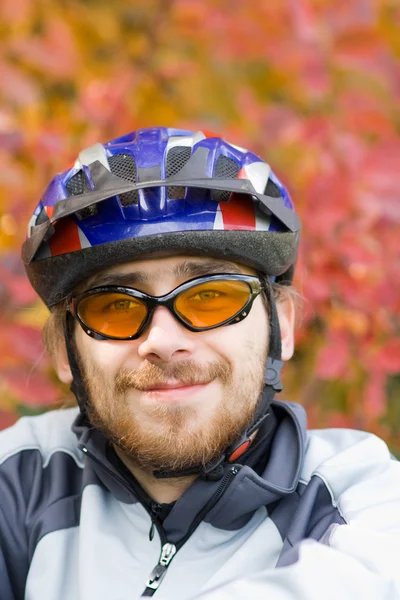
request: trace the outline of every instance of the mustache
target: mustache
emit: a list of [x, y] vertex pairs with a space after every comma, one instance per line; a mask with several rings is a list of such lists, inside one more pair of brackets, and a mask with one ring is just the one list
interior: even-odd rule
[[128, 389], [133, 388], [140, 391], [148, 391], [153, 388], [162, 387], [166, 385], [172, 379], [177, 381], [182, 385], [197, 385], [206, 384], [219, 378], [225, 386], [231, 381], [232, 371], [230, 364], [226, 361], [220, 360], [210, 362], [200, 365], [190, 359], [186, 361], [172, 364], [161, 367], [152, 363], [147, 362], [144, 366], [134, 370], [123, 369], [117, 375], [115, 381], [115, 391], [119, 394], [126, 392]]

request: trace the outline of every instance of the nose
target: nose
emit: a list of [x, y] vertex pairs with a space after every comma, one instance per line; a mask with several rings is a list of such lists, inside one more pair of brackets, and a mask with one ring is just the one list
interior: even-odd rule
[[181, 360], [190, 358], [193, 351], [194, 344], [193, 335], [180, 324], [166, 307], [159, 306], [155, 310], [149, 325], [138, 348], [138, 353], [140, 357], [154, 363], [168, 362], [176, 358]]

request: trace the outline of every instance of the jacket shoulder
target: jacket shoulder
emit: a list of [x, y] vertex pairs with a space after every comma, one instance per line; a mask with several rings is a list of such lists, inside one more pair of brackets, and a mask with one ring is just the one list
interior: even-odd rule
[[326, 429], [328, 430], [309, 431], [304, 463], [300, 481], [307, 485], [315, 476], [323, 481], [330, 494], [332, 501], [347, 522], [374, 523], [374, 527], [385, 529], [389, 517], [391, 521], [390, 527], [400, 531], [400, 463], [393, 458], [385, 442], [373, 434], [361, 431], [342, 429]]
[[363, 467], [370, 471], [372, 466], [377, 463], [384, 464], [389, 463], [392, 458], [389, 450], [385, 442], [373, 434], [364, 431], [338, 428], [334, 429], [311, 430], [307, 431], [307, 440], [305, 456], [302, 472], [301, 479], [306, 482], [315, 474], [321, 474], [326, 471], [341, 467], [347, 470], [353, 467], [359, 469]]
[[54, 453], [60, 451], [70, 455], [78, 465], [82, 467], [82, 457], [77, 445], [77, 440], [75, 435], [71, 430], [72, 423], [78, 414], [78, 408], [53, 410], [38, 416], [21, 418], [12, 426], [0, 432], [0, 466], [9, 458], [27, 450], [39, 450], [44, 466], [48, 463]]

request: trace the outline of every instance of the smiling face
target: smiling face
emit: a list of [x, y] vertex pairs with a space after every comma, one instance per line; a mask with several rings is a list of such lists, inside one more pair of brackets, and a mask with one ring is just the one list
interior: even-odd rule
[[[240, 322], [201, 332], [188, 331], [164, 305], [156, 308], [149, 324], [138, 339], [126, 341], [98, 340], [89, 337], [80, 326], [76, 326], [76, 345], [89, 399], [89, 416], [92, 424], [103, 431], [125, 456], [146, 470], [165, 469], [184, 469], [208, 462], [236, 440], [241, 431], [251, 422], [262, 391], [268, 342], [268, 318], [262, 299], [258, 295], [248, 316]], [[90, 279], [84, 288], [89, 289], [101, 285], [127, 285], [153, 296], [162, 296], [191, 278], [214, 273], [240, 273], [254, 275], [254, 270], [234, 263], [201, 257], [180, 257], [137, 261], [112, 268]], [[66, 357], [59, 355], [57, 362], [59, 377], [69, 383], [72, 378]]]

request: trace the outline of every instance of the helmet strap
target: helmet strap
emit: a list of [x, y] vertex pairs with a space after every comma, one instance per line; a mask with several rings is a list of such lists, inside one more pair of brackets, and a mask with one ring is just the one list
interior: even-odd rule
[[78, 363], [77, 356], [77, 351], [75, 342], [74, 327], [75, 323], [71, 314], [67, 311], [66, 316], [66, 324], [64, 334], [66, 349], [69, 363], [73, 378], [73, 379], [70, 389], [75, 396], [77, 400], [81, 413], [87, 415], [88, 401], [87, 392], [83, 380], [81, 370]]
[[257, 409], [253, 420], [240, 437], [227, 451], [227, 461], [231, 463], [235, 462], [242, 457], [251, 444], [252, 436], [259, 428], [269, 415], [269, 407], [273, 400], [276, 392], [282, 391], [281, 375], [281, 371], [283, 364], [281, 357], [282, 349], [280, 327], [276, 305], [271, 284], [268, 279], [266, 290], [267, 299], [269, 304], [270, 312], [270, 331], [269, 348], [265, 371], [265, 381], [263, 394], [261, 395]]

